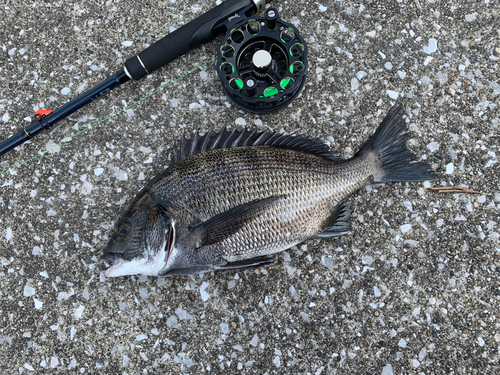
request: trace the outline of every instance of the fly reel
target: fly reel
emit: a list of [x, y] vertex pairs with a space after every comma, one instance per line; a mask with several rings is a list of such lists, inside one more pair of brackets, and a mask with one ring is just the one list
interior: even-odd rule
[[258, 17], [243, 20], [230, 30], [226, 34], [218, 48], [218, 55], [217, 72], [225, 92], [238, 106], [247, 111], [258, 113], [262, 112], [266, 113], [278, 110], [287, 105], [297, 97], [304, 85], [307, 71], [307, 48], [306, 44], [295, 27], [281, 20], [275, 8], [268, 8], [265, 13], [265, 17]]

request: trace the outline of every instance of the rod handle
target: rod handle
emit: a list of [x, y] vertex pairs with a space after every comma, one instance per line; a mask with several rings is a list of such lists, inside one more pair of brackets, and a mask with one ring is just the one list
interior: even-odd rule
[[[246, 7], [254, 5], [253, 14], [257, 9], [257, 5], [260, 1], [246, 0], [229, 0], [222, 3], [159, 40], [135, 56], [129, 59], [125, 63], [125, 70], [130, 77], [137, 80], [183, 55], [195, 47], [213, 40], [215, 34], [225, 31], [220, 24]], [[239, 21], [241, 16], [235, 18], [235, 22]]]

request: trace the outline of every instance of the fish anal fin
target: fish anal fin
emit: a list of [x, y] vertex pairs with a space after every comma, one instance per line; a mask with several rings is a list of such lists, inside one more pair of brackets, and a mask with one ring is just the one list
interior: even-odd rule
[[334, 237], [346, 234], [351, 231], [351, 225], [349, 221], [350, 215], [350, 204], [348, 200], [344, 200], [337, 205], [328, 219], [326, 225], [328, 229], [316, 235], [316, 238], [327, 238]]
[[227, 211], [221, 213], [190, 229], [198, 238], [197, 243], [198, 248], [220, 242], [234, 234], [239, 230], [253, 218], [263, 212], [263, 208], [285, 196], [273, 196], [266, 198], [252, 201], [242, 205], [237, 206]]
[[240, 269], [255, 268], [273, 263], [276, 260], [272, 257], [268, 257], [260, 256], [262, 257], [257, 257], [233, 262], [229, 262], [224, 265], [216, 266], [216, 269], [221, 269], [225, 270], [230, 269]]

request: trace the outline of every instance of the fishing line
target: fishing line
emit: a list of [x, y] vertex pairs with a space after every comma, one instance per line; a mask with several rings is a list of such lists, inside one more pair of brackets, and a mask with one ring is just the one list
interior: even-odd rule
[[11, 168], [1, 174], [0, 177], [4, 177], [8, 173], [9, 173], [18, 169], [22, 166], [32, 161], [37, 158], [42, 156], [64, 143], [68, 142], [77, 136], [88, 130], [93, 128], [99, 124], [120, 114], [133, 107], [164, 89], [176, 83], [182, 79], [205, 66], [218, 59], [215, 57], [194, 68], [186, 73], [162, 86], [131, 104], [114, 113], [113, 113], [102, 119], [94, 123], [72, 135], [65, 138], [58, 143], [54, 145], [48, 149], [38, 153], [38, 154], [24, 161], [18, 165]]

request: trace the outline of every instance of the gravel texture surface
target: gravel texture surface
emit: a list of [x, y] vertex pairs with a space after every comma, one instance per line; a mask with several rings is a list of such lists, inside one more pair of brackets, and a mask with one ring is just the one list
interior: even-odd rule
[[[309, 47], [308, 79], [302, 93], [290, 106], [277, 113], [258, 115], [238, 110], [223, 93], [212, 61], [137, 105], [101, 123], [95, 123], [214, 58], [220, 38], [197, 49], [142, 80], [123, 85], [0, 159], [0, 373], [23, 373], [190, 374], [209, 373], [302, 374], [494, 374], [499, 372], [500, 330], [500, 249], [499, 112], [500, 4], [495, 0], [273, 1], [283, 19], [297, 26]], [[351, 157], [367, 139], [394, 102], [402, 102], [409, 113], [410, 148], [440, 172], [435, 182], [373, 185], [351, 197], [353, 234], [330, 240], [311, 241], [277, 255], [275, 264], [258, 270], [234, 271], [165, 279], [141, 277], [104, 278], [105, 265], [97, 262], [115, 221], [142, 185], [168, 165], [168, 157], [184, 132], [232, 127], [300, 133], [323, 140], [342, 157]], [[68, 1], [8, 1], [0, 9], [0, 134], [3, 139], [28, 125], [37, 109], [54, 109], [122, 68], [126, 59], [215, 5], [216, 1]], [[426, 193], [430, 187], [466, 187], [479, 193]], [[42, 157], [31, 158], [50, 148]]]

